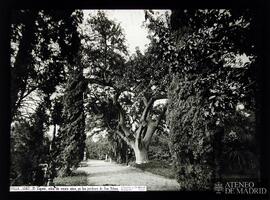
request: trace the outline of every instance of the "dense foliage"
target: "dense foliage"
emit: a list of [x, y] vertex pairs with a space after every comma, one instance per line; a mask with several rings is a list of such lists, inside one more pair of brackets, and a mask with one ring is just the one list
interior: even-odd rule
[[[214, 162], [212, 152], [213, 152], [212, 139], [213, 132], [203, 113], [202, 105], [204, 104], [204, 100], [200, 95], [200, 91], [196, 88], [192, 82], [186, 82], [179, 87], [179, 79], [175, 78], [170, 88], [169, 97], [171, 101], [168, 111], [169, 113], [168, 118], [170, 129], [170, 139], [172, 143], [172, 148], [175, 164], [174, 162], [178, 182], [180, 183], [181, 187], [190, 190], [199, 190], [209, 188], [209, 183], [212, 183]], [[193, 95], [189, 95], [186, 99], [182, 100], [187, 91], [194, 91]]]
[[99, 136], [97, 141], [94, 142], [92, 138], [93, 137], [87, 137], [86, 142], [86, 146], [87, 158], [89, 159], [93, 159], [102, 160], [106, 158], [106, 154], [109, 155], [110, 151], [109, 146], [110, 144], [106, 137], [100, 136]]
[[65, 72], [64, 68], [67, 63], [74, 64], [74, 58], [78, 49], [79, 40], [77, 32], [77, 27], [82, 17], [81, 12], [73, 12], [73, 10], [67, 10], [63, 11], [57, 10], [13, 10], [11, 17], [11, 85], [11, 112], [12, 118], [19, 116], [24, 116], [22, 112], [19, 108], [23, 106], [31, 95], [38, 90], [42, 92], [49, 97], [55, 90], [55, 87], [59, 84], [65, 82]]
[[[49, 142], [43, 137], [44, 131], [39, 125], [34, 132], [41, 132], [35, 134], [30, 131], [23, 132], [28, 123], [32, 123], [34, 115], [41, 104], [44, 106], [44, 112], [50, 115], [47, 123], [44, 118], [40, 123], [46, 123], [46, 130], [47, 132], [51, 123], [56, 129], [56, 124], [60, 124], [60, 117], [55, 115], [61, 115], [61, 113], [55, 114], [60, 110], [55, 107], [53, 113], [51, 107], [52, 101], [56, 95], [57, 86], [65, 84], [77, 58], [80, 42], [77, 28], [82, 18], [82, 12], [78, 11], [70, 10], [13, 10], [11, 14], [11, 69], [11, 115], [13, 123], [22, 123], [16, 131], [19, 138], [27, 135], [28, 140], [37, 145], [35, 147], [25, 142], [25, 148], [31, 150], [30, 154], [27, 149], [26, 151], [12, 158], [12, 162], [18, 163], [22, 160], [29, 154], [29, 159], [33, 159], [33, 164], [35, 167], [44, 162], [50, 165], [55, 156], [59, 154], [59, 150], [52, 153], [52, 144], [47, 144], [51, 149], [43, 153], [43, 157], [47, 157], [46, 161], [30, 157], [31, 154], [35, 154], [39, 155], [39, 148], [43, 148], [41, 142]], [[24, 179], [35, 179], [25, 173], [21, 173], [21, 169], [16, 168], [14, 173], [20, 176]], [[28, 173], [34, 173], [35, 169], [28, 167]], [[14, 145], [21, 143], [16, 139]], [[53, 166], [49, 171], [55, 171]], [[56, 132], [54, 129], [54, 137]], [[45, 182], [40, 184], [46, 184]]]
[[31, 122], [25, 120], [17, 121], [12, 125], [11, 134], [11, 162], [10, 177], [11, 185], [43, 185], [44, 181], [42, 173], [44, 173], [39, 165], [48, 162], [49, 144], [49, 139], [45, 134], [48, 121], [48, 117], [42, 104], [37, 109], [35, 113], [33, 114]]
[[84, 83], [82, 69], [76, 69], [72, 71], [66, 87], [65, 94], [63, 98], [63, 122], [60, 128], [57, 140], [60, 142], [58, 148], [60, 148], [60, 153], [58, 157], [58, 161], [60, 161], [61, 175], [69, 175], [71, 172], [71, 168], [77, 167], [79, 163], [83, 158], [85, 146], [85, 141], [86, 137], [85, 132], [85, 118], [83, 101]]
[[[239, 128], [244, 125], [243, 122], [234, 126], [230, 125], [232, 120], [236, 120], [233, 116], [237, 115], [237, 109], [240, 104], [243, 108], [241, 117], [247, 120], [255, 113], [255, 108], [256, 76], [254, 69], [255, 65], [254, 44], [248, 42], [251, 36], [252, 20], [250, 11], [212, 10], [183, 10], [181, 11], [175, 11], [172, 16], [173, 28], [174, 29], [172, 37], [175, 39], [176, 57], [179, 64], [172, 65], [172, 70], [174, 77], [170, 87], [169, 93], [170, 105], [167, 119], [170, 127], [172, 146], [172, 151], [174, 152], [175, 166], [177, 174], [177, 178], [183, 189], [190, 190], [201, 190], [210, 189], [215, 179], [221, 178], [221, 155], [228, 151], [230, 147], [223, 145], [224, 134], [227, 135], [237, 127]], [[254, 136], [254, 122], [248, 125], [249, 130], [245, 131], [234, 130], [238, 138], [242, 134]], [[223, 163], [236, 162], [231, 159], [226, 161], [226, 155], [223, 159]], [[243, 161], [239, 157], [237, 162], [243, 165]], [[244, 158], [247, 160], [252, 157], [254, 162], [254, 156]], [[240, 57], [242, 56], [246, 57], [246, 60]]]

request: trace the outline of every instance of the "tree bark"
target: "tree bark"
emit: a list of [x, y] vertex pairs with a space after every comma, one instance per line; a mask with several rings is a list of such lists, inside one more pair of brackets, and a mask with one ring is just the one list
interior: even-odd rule
[[147, 130], [145, 136], [144, 136], [142, 141], [148, 149], [150, 142], [153, 135], [156, 131], [158, 124], [159, 123], [154, 122], [150, 122], [147, 127]]
[[140, 164], [147, 163], [149, 162], [148, 155], [148, 149], [143, 145], [142, 144], [140, 149], [138, 145], [135, 145], [133, 149], [135, 153], [136, 163], [136, 164]]

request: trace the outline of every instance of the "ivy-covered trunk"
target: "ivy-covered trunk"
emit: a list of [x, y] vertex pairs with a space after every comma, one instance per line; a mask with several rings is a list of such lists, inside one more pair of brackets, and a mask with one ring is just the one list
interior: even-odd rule
[[78, 70], [73, 70], [68, 82], [63, 100], [64, 107], [63, 112], [64, 120], [61, 127], [60, 126], [59, 136], [57, 136], [61, 138], [60, 143], [60, 153], [59, 157], [61, 168], [63, 175], [67, 175], [70, 174], [70, 168], [76, 168], [83, 159], [84, 154], [86, 134], [85, 133], [85, 118], [83, 100], [83, 96], [84, 90], [82, 69], [76, 69]]
[[202, 191], [211, 189], [213, 185], [213, 180], [215, 173], [213, 147], [213, 132], [208, 122], [204, 117], [203, 110], [203, 99], [200, 92], [196, 90], [193, 84], [193, 81], [182, 81], [178, 78], [174, 78], [170, 88], [169, 95], [170, 102], [168, 106], [168, 112], [167, 119], [170, 130], [170, 137], [172, 153], [175, 161], [175, 167], [176, 176], [182, 190], [189, 190], [187, 191], [197, 190]]

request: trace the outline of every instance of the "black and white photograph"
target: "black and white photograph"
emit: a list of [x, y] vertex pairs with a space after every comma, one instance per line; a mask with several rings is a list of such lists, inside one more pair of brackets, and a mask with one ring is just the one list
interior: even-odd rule
[[101, 192], [116, 191], [146, 192], [151, 191], [190, 192], [195, 191], [212, 193], [216, 195], [257, 195], [259, 200], [269, 196], [268, 179], [265, 173], [262, 144], [263, 138], [262, 120], [263, 76], [260, 40], [260, 26], [254, 10], [247, 8], [181, 8], [170, 9], [12, 9], [10, 13], [9, 45], [10, 77], [9, 186], [10, 192], [53, 191]]

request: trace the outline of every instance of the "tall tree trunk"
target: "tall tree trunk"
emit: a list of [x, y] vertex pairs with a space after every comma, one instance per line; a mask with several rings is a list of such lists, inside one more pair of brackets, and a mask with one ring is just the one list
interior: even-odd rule
[[150, 143], [151, 139], [157, 128], [158, 122], [154, 122], [153, 121], [149, 122], [147, 124], [143, 123], [140, 126], [137, 133], [136, 132], [137, 137], [135, 139], [135, 144], [133, 149], [134, 149], [136, 159], [136, 163], [138, 164], [145, 163], [149, 162], [148, 155], [148, 150]]
[[147, 163], [149, 162], [148, 153], [148, 149], [144, 146], [146, 145], [134, 145], [133, 149], [135, 153], [136, 163], [137, 164]]

